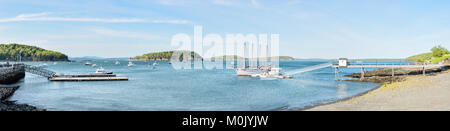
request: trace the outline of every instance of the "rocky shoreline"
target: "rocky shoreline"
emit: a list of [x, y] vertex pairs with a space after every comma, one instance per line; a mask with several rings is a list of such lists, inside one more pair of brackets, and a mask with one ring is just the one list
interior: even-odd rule
[[45, 111], [45, 109], [41, 109], [30, 105], [24, 104], [16, 104], [15, 101], [8, 101], [7, 99], [12, 96], [17, 89], [19, 89], [19, 86], [5, 87], [1, 87], [0, 85], [0, 111]]

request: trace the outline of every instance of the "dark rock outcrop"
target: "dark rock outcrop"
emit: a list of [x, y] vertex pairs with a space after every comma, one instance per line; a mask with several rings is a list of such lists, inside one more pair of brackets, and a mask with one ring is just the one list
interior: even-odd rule
[[15, 91], [19, 88], [19, 86], [7, 87], [1, 87], [0, 85], [0, 101], [4, 101], [5, 100], [11, 96], [12, 96]]
[[25, 104], [17, 104], [13, 101], [7, 101], [8, 98], [13, 95], [15, 91], [19, 88], [19, 86], [5, 87], [1, 87], [0, 85], [0, 111], [45, 111], [45, 109], [41, 109]]
[[15, 83], [25, 77], [25, 72], [24, 65], [22, 64], [14, 64], [9, 66], [7, 65], [0, 68], [0, 84], [10, 84]]

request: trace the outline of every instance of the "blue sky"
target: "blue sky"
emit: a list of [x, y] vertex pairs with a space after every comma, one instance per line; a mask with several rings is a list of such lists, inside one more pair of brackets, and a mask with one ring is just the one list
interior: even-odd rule
[[0, 43], [20, 43], [39, 46], [48, 49], [59, 51], [67, 54], [72, 57], [87, 56], [116, 57], [130, 57], [154, 51], [170, 50], [171, 37], [178, 33], [193, 34], [194, 25], [203, 26], [203, 34], [216, 33], [224, 36], [229, 33], [269, 33], [280, 34], [280, 54], [292, 56], [299, 58], [336, 58], [340, 57], [357, 58], [403, 58], [414, 54], [426, 52], [434, 45], [442, 45], [450, 49], [450, 1], [445, 0], [301, 0], [157, 0], [10, 0], [0, 0]]

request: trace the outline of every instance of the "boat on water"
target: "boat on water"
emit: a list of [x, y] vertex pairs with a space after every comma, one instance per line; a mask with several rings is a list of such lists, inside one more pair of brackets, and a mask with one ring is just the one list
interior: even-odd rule
[[96, 67], [97, 65], [96, 64], [92, 64], [92, 67]]
[[41, 64], [33, 66], [31, 67], [44, 68], [48, 67], [48, 64], [44, 63], [45, 64]]
[[121, 63], [119, 61], [115, 61], [115, 64], [118, 65]]
[[[253, 63], [256, 61], [249, 61], [249, 65], [257, 65], [255, 66], [246, 66], [246, 63], [247, 59], [245, 55], [246, 54], [245, 51], [246, 46], [244, 42], [244, 53], [243, 60], [244, 66], [240, 68], [236, 68], [237, 77], [238, 76], [246, 76], [264, 78], [278, 78], [282, 79], [287, 78], [293, 78], [290, 76], [284, 75], [280, 72], [281, 70], [281, 68], [276, 67], [272, 67], [272, 65], [270, 64], [263, 65], [259, 65], [259, 62]], [[266, 52], [267, 54], [269, 53], [267, 52]], [[269, 58], [269, 56], [266, 57]]]
[[130, 61], [129, 60], [128, 67], [134, 66], [134, 64]]
[[259, 74], [262, 73], [261, 70], [254, 69], [250, 68], [236, 68], [237, 77], [238, 76], [251, 76], [255, 74]]
[[97, 69], [95, 73], [90, 73], [93, 74], [113, 74], [113, 72], [106, 72], [103, 67], [99, 67], [101, 68]]
[[88, 61], [88, 62], [85, 63], [85, 66], [91, 66], [92, 64], [92, 63]]

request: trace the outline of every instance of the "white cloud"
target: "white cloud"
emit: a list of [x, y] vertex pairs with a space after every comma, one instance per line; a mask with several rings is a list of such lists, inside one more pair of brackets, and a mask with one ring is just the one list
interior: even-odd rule
[[34, 17], [45, 16], [51, 14], [48, 12], [44, 12], [40, 13], [28, 14], [21, 14], [16, 17], [17, 18], [21, 18]]
[[152, 23], [158, 23], [179, 24], [186, 24], [190, 23], [189, 21], [185, 20], [150, 20], [138, 18], [90, 18], [86, 18], [66, 17], [53, 17], [48, 15], [51, 13], [45, 12], [43, 13], [25, 14], [21, 14], [15, 17], [11, 18], [0, 18], [0, 22], [13, 22], [34, 21], [61, 21], [82, 22], [92, 22], [113, 23], [147, 23], [145, 22]]

